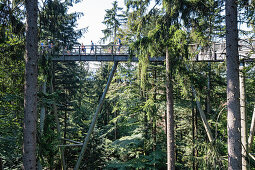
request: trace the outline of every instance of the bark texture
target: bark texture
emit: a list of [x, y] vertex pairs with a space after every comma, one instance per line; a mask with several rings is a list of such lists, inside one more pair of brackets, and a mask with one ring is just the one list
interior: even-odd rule
[[38, 15], [37, 10], [38, 12], [38, 5], [37, 7], [38, 1], [36, 0], [25, 0], [26, 14], [26, 43], [25, 64], [26, 62], [25, 71], [25, 78], [24, 101], [24, 131], [23, 160], [24, 170], [29, 170], [36, 169], [36, 134], [37, 112], [37, 78], [38, 70], [37, 72], [38, 48], [38, 34], [37, 21]]
[[166, 97], [167, 101], [166, 106], [167, 110], [166, 114], [167, 130], [167, 169], [170, 170], [174, 170], [175, 168], [175, 150], [174, 131], [174, 112], [173, 105], [174, 101], [173, 96], [173, 87], [171, 81], [171, 60], [169, 55], [168, 48], [166, 48]]
[[240, 98], [239, 83], [239, 68], [238, 45], [238, 41], [237, 18], [237, 0], [226, 0], [226, 10], [225, 8], [226, 14], [226, 52], [227, 60], [226, 58], [227, 64], [227, 96], [228, 118], [227, 128], [228, 132], [228, 170], [241, 170], [241, 135], [240, 130], [241, 126], [240, 113], [240, 103], [239, 96]]
[[241, 63], [239, 67], [240, 71], [240, 78], [239, 76], [240, 82], [240, 105], [241, 123], [241, 134], [242, 152], [242, 170], [247, 170], [248, 163], [247, 160], [247, 151], [248, 147], [247, 142], [247, 126], [246, 121], [247, 123], [246, 108], [246, 104], [245, 99], [246, 101], [245, 90], [245, 75], [243, 70], [244, 66], [244, 63]]

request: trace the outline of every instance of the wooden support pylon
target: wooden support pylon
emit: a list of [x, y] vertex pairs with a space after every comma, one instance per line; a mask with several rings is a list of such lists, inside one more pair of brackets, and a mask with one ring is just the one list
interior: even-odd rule
[[102, 108], [105, 97], [110, 85], [112, 79], [115, 71], [116, 71], [117, 66], [118, 62], [114, 62], [114, 64], [113, 66], [110, 74], [105, 88], [103, 93], [101, 97], [98, 105], [94, 115], [88, 131], [84, 142], [82, 148], [77, 162], [75, 166], [74, 170], [78, 170], [84, 154], [86, 150], [87, 146], [88, 143], [91, 135], [94, 129], [98, 115], [100, 112]]

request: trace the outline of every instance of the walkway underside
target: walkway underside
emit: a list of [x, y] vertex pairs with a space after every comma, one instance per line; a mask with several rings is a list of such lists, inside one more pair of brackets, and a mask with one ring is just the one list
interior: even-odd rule
[[[134, 62], [138, 62], [138, 58], [136, 57], [130, 57], [132, 56], [122, 54], [118, 55], [92, 55], [86, 54], [88, 55], [64, 55], [55, 57], [51, 60], [56, 61], [95, 61], [114, 62], [112, 61], [121, 62], [129, 62], [127, 61]], [[165, 58], [163, 57], [153, 57], [148, 59], [152, 62], [161, 62], [165, 60]]]
[[[57, 56], [52, 59], [54, 61], [89, 61], [108, 62], [137, 62], [139, 61], [137, 57], [132, 57], [128, 55], [120, 54], [122, 55], [88, 55], [90, 54], [82, 55], [77, 55], [73, 54], [75, 55], [62, 55]], [[198, 55], [189, 61], [196, 62], [224, 62], [226, 58], [225, 56], [221, 54], [221, 57], [217, 57], [216, 55], [212, 57], [207, 56], [198, 54]], [[149, 61], [152, 62], [163, 62], [165, 61], [165, 57], [149, 57]], [[246, 62], [252, 62], [255, 60], [255, 56], [253, 55], [252, 55], [248, 57], [240, 57], [240, 60], [242, 60]]]

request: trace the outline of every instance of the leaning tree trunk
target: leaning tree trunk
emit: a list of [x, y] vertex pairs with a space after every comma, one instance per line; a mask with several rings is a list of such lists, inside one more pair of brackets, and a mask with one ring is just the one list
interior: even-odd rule
[[167, 110], [166, 114], [167, 128], [167, 169], [170, 170], [174, 170], [175, 168], [175, 152], [174, 133], [174, 120], [173, 97], [173, 87], [171, 81], [171, 64], [170, 57], [168, 52], [168, 48], [166, 46], [166, 97], [167, 101], [166, 106]]
[[37, 77], [38, 73], [37, 69], [38, 57], [38, 35], [37, 20], [38, 16], [37, 12], [38, 8], [37, 3], [39, 2], [36, 0], [25, 0], [26, 14], [26, 42], [25, 65], [25, 77], [24, 100], [24, 129], [23, 160], [24, 170], [32, 169], [36, 169], [36, 134], [37, 112]]
[[240, 130], [241, 126], [240, 113], [240, 103], [239, 96], [240, 98], [239, 83], [239, 68], [238, 45], [238, 41], [237, 18], [237, 0], [226, 0], [226, 4], [225, 8], [226, 12], [226, 50], [227, 72], [227, 101], [228, 115], [227, 119], [228, 141], [228, 170], [237, 170], [241, 169], [241, 139]]

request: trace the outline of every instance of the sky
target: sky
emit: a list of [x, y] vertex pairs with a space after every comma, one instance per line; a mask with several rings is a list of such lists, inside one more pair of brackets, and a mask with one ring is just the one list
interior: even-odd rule
[[[91, 39], [94, 43], [95, 44], [99, 44], [99, 41], [103, 36], [102, 30], [106, 28], [106, 26], [102, 23], [104, 19], [104, 15], [106, 14], [105, 10], [107, 9], [111, 9], [113, 7], [112, 2], [113, 4], [114, 0], [81, 0], [83, 1], [79, 3], [74, 5], [73, 7], [69, 9], [68, 13], [75, 12], [81, 12], [85, 15], [78, 19], [78, 25], [77, 29], [88, 27], [88, 32], [84, 34], [82, 38], [78, 40], [79, 42], [84, 44], [85, 45], [90, 45], [91, 43]], [[124, 8], [125, 10], [124, 0], [117, 0], [118, 4], [118, 6]], [[244, 24], [240, 27], [243, 29], [248, 30], [248, 29]], [[153, 3], [152, 6], [154, 5]]]
[[[94, 43], [95, 44], [99, 44], [99, 41], [103, 36], [102, 30], [106, 28], [106, 26], [102, 23], [104, 19], [105, 11], [106, 9], [110, 9], [114, 6], [111, 4], [115, 1], [113, 0], [83, 0], [83, 1], [79, 3], [74, 5], [73, 7], [69, 9], [69, 13], [74, 12], [81, 12], [85, 15], [79, 19], [77, 23], [78, 23], [78, 25], [77, 29], [88, 27], [88, 32], [84, 34], [82, 38], [78, 40], [79, 42], [84, 44], [85, 45], [90, 45], [91, 43], [91, 39]], [[118, 6], [124, 8], [124, 0], [117, 0], [118, 4]]]

